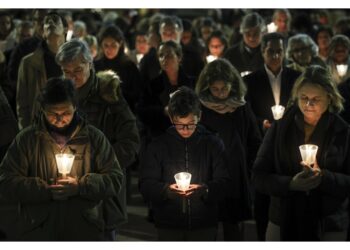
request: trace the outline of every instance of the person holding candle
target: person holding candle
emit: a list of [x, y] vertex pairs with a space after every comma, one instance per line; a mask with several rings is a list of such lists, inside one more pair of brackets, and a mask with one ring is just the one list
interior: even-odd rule
[[236, 69], [225, 59], [218, 59], [206, 65], [197, 81], [196, 90], [202, 104], [202, 110], [201, 123], [209, 129], [216, 132], [223, 141], [225, 145], [229, 171], [234, 180], [232, 188], [234, 194], [220, 203], [219, 215], [223, 225], [224, 241], [236, 240], [243, 240], [244, 221], [252, 218], [252, 200], [250, 174], [255, 157], [261, 142], [261, 135], [257, 125], [256, 119], [249, 105], [245, 102], [244, 97], [246, 90], [244, 82]]
[[[96, 74], [93, 65], [93, 59], [90, 51], [85, 42], [76, 39], [72, 39], [61, 46], [56, 56], [56, 61], [61, 67], [64, 78], [72, 80], [75, 84], [77, 97], [77, 108], [86, 118], [91, 124], [101, 130], [111, 143], [126, 177], [127, 170], [136, 160], [139, 148], [140, 140], [136, 124], [136, 120], [121, 91], [120, 80], [119, 76], [112, 71], [103, 71]], [[115, 240], [115, 230], [118, 225], [127, 221], [126, 206], [126, 182], [124, 179], [122, 191], [118, 195], [118, 199], [114, 199], [112, 203], [106, 203], [106, 210], [112, 209], [120, 212], [118, 216], [106, 219], [108, 225], [106, 228], [106, 240]]]
[[[331, 78], [329, 71], [321, 66], [309, 66], [297, 80], [293, 88], [290, 102], [287, 111], [282, 119], [274, 123], [268, 131], [260, 148], [253, 169], [253, 182], [259, 191], [271, 196], [271, 201], [269, 209], [269, 222], [266, 236], [267, 240], [298, 241], [316, 241], [320, 240], [331, 241], [342, 241], [346, 240], [349, 217], [348, 211], [349, 207], [350, 179], [350, 129], [347, 123], [339, 117], [338, 113], [343, 109], [343, 100]], [[315, 164], [310, 165], [303, 163], [299, 146], [305, 144], [314, 144], [318, 147]]]
[[[336, 84], [340, 84], [344, 82], [350, 78], [350, 68], [349, 70], [350, 64], [350, 41], [348, 37], [341, 34], [339, 34], [332, 37], [329, 47], [329, 56], [327, 62], [329, 69], [331, 73], [333, 82]], [[341, 71], [338, 66], [347, 68]]]
[[[106, 215], [103, 209], [103, 204], [117, 195], [121, 189], [123, 177], [123, 172], [119, 164], [113, 148], [102, 132], [86, 122], [77, 111], [77, 105], [76, 92], [72, 81], [59, 78], [51, 78], [39, 96], [41, 110], [37, 120], [30, 126], [23, 130], [16, 136], [0, 166], [0, 196], [9, 204], [18, 204], [14, 214], [8, 214], [11, 219], [6, 231], [9, 240], [41, 241], [104, 240], [104, 230], [106, 223], [104, 219]], [[66, 179], [62, 179], [58, 172], [55, 155], [60, 153], [71, 154], [75, 156], [72, 168]]]
[[[294, 82], [301, 73], [283, 66], [284, 52], [284, 37], [278, 33], [268, 33], [263, 36], [261, 44], [261, 52], [264, 62], [264, 66], [260, 69], [253, 72], [243, 78], [247, 86], [246, 100], [251, 106], [253, 112], [256, 116], [259, 128], [264, 135], [274, 120], [273, 113], [271, 108], [276, 105], [280, 105], [286, 107]], [[257, 191], [254, 196], [254, 212], [257, 228], [258, 239], [262, 241], [265, 237], [266, 229], [268, 221], [268, 211], [269, 197]]]
[[[169, 116], [173, 124], [166, 132], [152, 141], [141, 155], [139, 187], [141, 193], [147, 202], [152, 202], [152, 207], [159, 240], [164, 241], [214, 241], [217, 235], [218, 211], [218, 201], [224, 199], [231, 191], [231, 181], [229, 177], [223, 143], [220, 138], [210, 132], [198, 123], [201, 117], [200, 102], [194, 91], [187, 87], [183, 86], [176, 91], [169, 101]], [[187, 172], [191, 174], [191, 183], [188, 189], [184, 191], [176, 185], [174, 176], [181, 172]]]

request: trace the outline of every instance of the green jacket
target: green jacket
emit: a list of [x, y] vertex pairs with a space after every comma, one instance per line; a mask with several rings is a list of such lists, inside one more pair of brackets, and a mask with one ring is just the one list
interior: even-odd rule
[[123, 174], [113, 149], [107, 139], [102, 132], [82, 121], [64, 148], [62, 152], [71, 152], [76, 156], [70, 175], [79, 178], [80, 194], [64, 201], [55, 201], [51, 199], [51, 193], [48, 188], [48, 181], [52, 178], [57, 178], [57, 167], [54, 155], [62, 151], [47, 131], [41, 116], [38, 122], [20, 132], [9, 148], [8, 152], [0, 166], [0, 197], [9, 207], [12, 203], [16, 210], [9, 210], [12, 214], [0, 213], [4, 217], [0, 219], [3, 229], [7, 234], [8, 238], [14, 240], [102, 240], [106, 223], [110, 217], [114, 217], [115, 211], [106, 209], [103, 205], [113, 198], [117, 197], [122, 185]]

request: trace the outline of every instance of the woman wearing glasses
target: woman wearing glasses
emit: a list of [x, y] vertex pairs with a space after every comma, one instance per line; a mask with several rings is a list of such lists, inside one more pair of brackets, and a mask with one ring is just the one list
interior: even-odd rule
[[232, 186], [233, 196], [228, 198], [220, 204], [220, 215], [223, 223], [224, 235], [224, 240], [243, 240], [243, 225], [241, 222], [251, 218], [251, 207], [250, 184], [249, 180], [250, 176], [250, 170], [261, 141], [261, 137], [254, 114], [244, 100], [244, 96], [246, 92], [246, 88], [237, 70], [225, 59], [218, 59], [206, 65], [200, 76], [196, 86], [196, 90], [202, 104], [202, 116], [201, 123], [211, 130], [216, 132], [225, 144], [226, 152], [229, 160], [228, 169], [234, 181]]
[[[217, 202], [225, 197], [229, 191], [230, 184], [227, 169], [223, 143], [218, 137], [208, 131], [202, 126], [198, 124], [201, 115], [200, 102], [194, 91], [186, 87], [181, 87], [170, 99], [168, 107], [169, 116], [173, 124], [164, 134], [153, 140], [142, 155], [140, 170], [140, 179], [139, 183], [140, 191], [145, 200], [152, 203], [155, 225], [158, 232], [158, 239], [162, 241], [215, 241], [217, 233]], [[190, 186], [186, 189], [181, 189], [175, 182], [174, 175], [180, 172], [187, 172], [191, 174]]]
[[[329, 71], [321, 66], [309, 66], [297, 80], [293, 88], [289, 107], [282, 119], [275, 122], [267, 132], [254, 164], [253, 173], [253, 183], [259, 191], [271, 196], [271, 201], [269, 209], [269, 223], [267, 228], [266, 239], [270, 241], [315, 241], [319, 240], [330, 241], [346, 241], [349, 220], [350, 168], [350, 129], [347, 123], [336, 114], [343, 109], [343, 100], [331, 78]], [[299, 146], [305, 144], [313, 144], [318, 146], [315, 164], [306, 165], [302, 160]]]

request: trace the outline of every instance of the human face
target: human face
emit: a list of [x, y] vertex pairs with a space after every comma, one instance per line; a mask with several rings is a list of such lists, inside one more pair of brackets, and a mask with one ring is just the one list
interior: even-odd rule
[[182, 44], [187, 45], [191, 42], [192, 36], [192, 32], [190, 31], [183, 31], [182, 34], [181, 40]]
[[137, 53], [144, 54], [146, 54], [147, 53], [149, 49], [149, 44], [148, 46], [146, 35], [137, 35], [136, 37], [135, 46]]
[[247, 31], [243, 33], [243, 39], [245, 44], [250, 48], [255, 48], [259, 46], [261, 42], [262, 36], [262, 35], [261, 31], [259, 27], [253, 27], [255, 28], [251, 28]]
[[158, 59], [160, 63], [161, 69], [167, 72], [177, 72], [179, 69], [179, 65], [181, 60], [175, 52], [173, 48], [169, 46], [167, 46], [161, 45], [158, 51]]
[[283, 42], [280, 38], [279, 40], [272, 40], [268, 41], [267, 45], [263, 52], [263, 55], [264, 61], [266, 65], [272, 72], [277, 74], [280, 70], [281, 69], [284, 56], [284, 53]]
[[81, 58], [78, 58], [72, 61], [61, 65], [61, 68], [65, 78], [73, 81], [77, 89], [81, 87], [86, 83], [90, 76], [91, 63], [89, 63], [83, 62]]
[[33, 23], [34, 31], [37, 35], [42, 36], [43, 34], [43, 22], [45, 15], [46, 17], [47, 12], [48, 11], [43, 9], [39, 9], [35, 11], [33, 18]]
[[274, 22], [277, 26], [277, 32], [284, 33], [288, 32], [288, 22], [289, 22], [287, 14], [284, 12], [278, 12], [274, 20]]
[[44, 26], [44, 29], [43, 27], [44, 33], [44, 37], [48, 38], [53, 35], [58, 36], [63, 35], [64, 33], [64, 28], [63, 23], [61, 17], [55, 14], [51, 14], [46, 16], [45, 17], [43, 22]]
[[327, 110], [330, 103], [330, 99], [327, 93], [321, 86], [314, 84], [307, 83], [301, 87], [297, 94], [298, 100], [298, 106], [301, 112], [303, 113], [305, 121], [311, 124], [315, 124], [319, 120], [323, 113]]
[[6, 37], [10, 32], [11, 30], [11, 17], [9, 16], [1, 16], [0, 19], [0, 36], [4, 37], [5, 39]]
[[161, 30], [160, 28], [160, 33], [162, 42], [170, 41], [171, 40], [177, 43], [180, 43], [181, 35], [181, 34], [178, 30], [178, 26], [176, 25], [162, 25]]
[[113, 59], [118, 56], [119, 50], [122, 44], [118, 42], [118, 41], [111, 37], [107, 37], [105, 38], [104, 38], [101, 45], [102, 45], [103, 52], [106, 58], [111, 60], [112, 59]]
[[187, 116], [183, 118], [177, 116], [172, 118], [172, 122], [176, 130], [182, 138], [189, 138], [194, 132], [199, 121], [199, 117], [191, 113]]
[[64, 128], [68, 126], [71, 122], [73, 118], [75, 112], [75, 108], [71, 102], [66, 102], [62, 103], [53, 105], [47, 105], [44, 109], [44, 114], [46, 119], [49, 124], [57, 128]]
[[210, 39], [208, 46], [210, 54], [217, 57], [221, 57], [225, 48], [224, 44], [222, 42], [219, 38], [215, 37], [214, 37]]
[[231, 86], [230, 84], [226, 84], [224, 81], [220, 80], [221, 81], [215, 81], [214, 83], [210, 84], [209, 89], [210, 93], [215, 97], [219, 99], [224, 100], [229, 96], [231, 88]]
[[330, 44], [331, 38], [330, 34], [326, 31], [322, 31], [318, 33], [317, 38], [317, 43], [320, 49], [326, 49], [328, 48]]
[[311, 46], [307, 46], [303, 43], [302, 42], [299, 42], [295, 43], [291, 50], [294, 61], [298, 64], [302, 66], [306, 66], [309, 65], [312, 59], [312, 57]]
[[343, 44], [339, 44], [335, 46], [333, 56], [333, 61], [337, 64], [347, 63], [346, 62], [347, 60], [349, 55], [349, 51], [346, 46], [342, 45]]

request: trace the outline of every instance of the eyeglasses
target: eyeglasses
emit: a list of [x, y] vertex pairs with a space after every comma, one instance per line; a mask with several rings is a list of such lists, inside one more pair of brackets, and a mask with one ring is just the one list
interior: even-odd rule
[[173, 124], [176, 129], [181, 130], [185, 130], [185, 128], [188, 130], [194, 130], [196, 128], [197, 124], [174, 124], [176, 123]]

